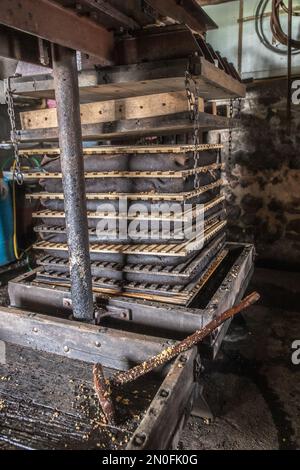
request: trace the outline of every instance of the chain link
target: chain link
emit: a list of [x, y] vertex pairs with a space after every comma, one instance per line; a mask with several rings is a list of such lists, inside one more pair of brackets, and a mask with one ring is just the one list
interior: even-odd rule
[[237, 100], [238, 103], [237, 108], [236, 118], [241, 121], [241, 113], [242, 99], [240, 98], [230, 99], [230, 109], [229, 113], [230, 121], [229, 133], [228, 144], [228, 149], [229, 157], [232, 153], [232, 140], [233, 142], [232, 136], [233, 126], [234, 108], [234, 104]]
[[[200, 128], [199, 123], [200, 118], [199, 107], [199, 89], [196, 81], [188, 70], [186, 70], [185, 75], [185, 86], [186, 92], [189, 108], [191, 121], [194, 123], [193, 138], [194, 152], [193, 150], [194, 165], [194, 169], [197, 170], [200, 154], [199, 150], [200, 138], [199, 132]], [[200, 185], [199, 174], [195, 171], [194, 182], [194, 189], [199, 189]]]
[[241, 119], [241, 113], [242, 103], [242, 99], [240, 98], [238, 98], [238, 104], [237, 117], [240, 121]]
[[15, 160], [14, 167], [13, 176], [18, 184], [21, 185], [23, 184], [24, 178], [23, 174], [21, 170], [21, 164], [19, 154], [18, 141], [18, 137], [16, 127], [15, 112], [14, 108], [13, 93], [11, 89], [11, 76], [10, 78], [5, 79], [4, 83], [5, 87], [5, 99], [7, 106], [8, 114], [10, 122], [11, 128], [11, 142], [13, 147], [14, 155], [14, 162]]
[[230, 101], [229, 116], [230, 120], [229, 129], [228, 146], [228, 149], [229, 157], [232, 153], [232, 133], [233, 125], [232, 121], [233, 117], [233, 108], [234, 110], [233, 102], [234, 102], [232, 98]]

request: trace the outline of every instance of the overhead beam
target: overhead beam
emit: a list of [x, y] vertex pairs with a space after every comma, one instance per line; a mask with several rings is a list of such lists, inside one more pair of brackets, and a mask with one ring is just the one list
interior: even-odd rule
[[32, 36], [19, 31], [13, 30], [12, 29], [2, 25], [0, 25], [0, 57], [8, 58], [18, 60], [22, 60], [31, 63], [41, 65], [39, 59], [39, 53], [38, 40]]
[[92, 10], [92, 14], [98, 22], [105, 24], [108, 19], [114, 23], [118, 24], [123, 27], [127, 29], [136, 29], [140, 27], [138, 23], [133, 19], [123, 13], [105, 0], [81, 0], [81, 4], [91, 9]]
[[216, 5], [220, 4], [225, 3], [236, 1], [237, 0], [196, 0], [198, 4], [202, 7], [203, 6]]
[[208, 16], [206, 12], [202, 9], [197, 0], [186, 0], [183, 2], [178, 2], [178, 0], [147, 0], [147, 3], [151, 5], [155, 10], [159, 11], [162, 15], [166, 17], [170, 17], [175, 20], [179, 23], [188, 25], [191, 29], [200, 33], [203, 33], [210, 29], [217, 29], [218, 27], [214, 21]]
[[63, 46], [71, 48], [96, 57], [103, 65], [108, 64], [113, 62], [113, 45], [114, 47], [113, 33], [108, 31], [100, 25], [83, 16], [78, 16], [74, 11], [67, 9], [56, 3], [48, 0], [1, 0], [0, 21], [4, 25], [38, 37]]
[[[122, 66], [104, 67], [98, 70], [83, 71], [79, 77], [80, 96], [81, 102], [102, 101], [125, 98], [132, 96], [142, 96], [159, 93], [167, 93], [185, 91], [184, 80], [187, 63], [187, 58], [181, 59], [165, 60]], [[194, 58], [195, 69], [194, 74], [196, 75], [201, 96], [206, 100], [228, 99], [245, 96], [246, 86], [202, 57]], [[50, 76], [45, 80], [41, 80], [36, 77], [25, 77], [13, 80], [13, 86], [16, 94], [26, 96], [32, 96], [36, 98], [54, 98], [54, 87], [53, 80]]]

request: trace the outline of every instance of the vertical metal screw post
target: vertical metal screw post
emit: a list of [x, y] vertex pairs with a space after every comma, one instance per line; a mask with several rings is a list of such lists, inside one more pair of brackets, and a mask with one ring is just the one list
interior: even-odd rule
[[76, 52], [63, 46], [52, 45], [53, 69], [59, 133], [59, 140], [61, 160], [61, 167], [63, 178], [63, 184], [65, 215], [69, 256], [73, 313], [74, 318], [85, 321], [91, 321], [93, 317], [93, 302], [89, 247], [88, 229], [84, 172], [80, 110], [78, 78], [76, 63]]

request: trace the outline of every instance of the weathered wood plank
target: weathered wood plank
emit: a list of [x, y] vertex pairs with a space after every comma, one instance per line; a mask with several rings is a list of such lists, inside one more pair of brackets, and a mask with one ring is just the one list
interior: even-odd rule
[[[51, 354], [7, 344], [6, 362], [0, 366], [0, 438], [0, 448], [31, 449], [124, 449], [130, 437], [139, 424], [147, 410], [151, 401], [164, 379], [163, 375], [152, 374], [143, 379], [114, 391], [113, 396], [117, 418], [116, 426], [98, 426], [102, 423], [98, 401], [93, 389], [92, 366], [82, 362], [56, 356]], [[105, 368], [105, 377], [111, 376], [115, 370]], [[116, 399], [116, 395], [123, 398]]]
[[[188, 104], [185, 91], [176, 93], [166, 93], [137, 97], [84, 104], [80, 106], [81, 118], [82, 125], [117, 121], [131, 119], [139, 119], [174, 114], [188, 111]], [[44, 109], [22, 112], [20, 114], [21, 125], [22, 129], [36, 129], [57, 127], [57, 118], [56, 107], [49, 109]], [[203, 99], [199, 98], [199, 111], [204, 112], [204, 103]]]
[[[194, 125], [190, 118], [190, 114], [186, 112], [168, 115], [138, 119], [132, 119], [110, 122], [94, 124], [83, 124], [82, 129], [83, 140], [96, 139], [102, 140], [121, 139], [142, 136], [160, 135], [185, 133], [193, 130]], [[21, 130], [17, 131], [18, 137], [21, 142], [37, 141], [58, 140], [58, 129], [56, 128], [35, 129]], [[230, 119], [222, 116], [200, 113], [199, 128], [203, 131], [215, 129], [225, 129], [230, 127]]]
[[[142, 96], [161, 93], [181, 92], [185, 90], [185, 73], [187, 66], [187, 57], [180, 59], [165, 60], [138, 64], [107, 67], [103, 67], [97, 71], [87, 70], [80, 73], [79, 82], [81, 102], [103, 101], [113, 99], [126, 98], [132, 96]], [[196, 61], [197, 67], [196, 76], [202, 98], [209, 100], [225, 99], [245, 96], [246, 86], [203, 58], [199, 57]], [[49, 76], [43, 77], [27, 77], [15, 79], [12, 84], [16, 94], [41, 98], [55, 98], [53, 77]]]
[[195, 361], [197, 354], [197, 348], [194, 348], [186, 353], [179, 356], [176, 360], [151, 403], [151, 405], [136, 431], [131, 438], [127, 448], [129, 450], [140, 450], [144, 449], [151, 450], [161, 450], [170, 448], [172, 443], [172, 438], [180, 422], [184, 416], [188, 417], [192, 405], [194, 385], [194, 380]]
[[64, 8], [56, 2], [45, 0], [22, 0], [22, 2], [15, 0], [1, 0], [0, 23], [7, 26], [61, 45], [75, 49], [96, 57], [106, 63], [112, 63], [113, 56], [114, 38], [113, 33], [107, 30], [84, 16], [80, 16], [73, 10]]
[[[140, 145], [115, 146], [105, 145], [101, 145], [97, 147], [93, 147], [83, 148], [83, 155], [109, 155], [120, 154], [124, 155], [133, 154], [145, 155], [152, 154], [167, 154], [171, 153], [177, 154], [193, 152], [196, 146], [189, 144], [182, 144], [170, 145], [164, 144], [166, 145], [148, 145], [144, 146]], [[60, 148], [49, 148], [19, 149], [19, 155], [39, 155], [41, 156], [46, 155], [52, 156], [53, 155], [60, 155]], [[215, 150], [224, 148], [223, 144], [198, 144], [198, 151]]]

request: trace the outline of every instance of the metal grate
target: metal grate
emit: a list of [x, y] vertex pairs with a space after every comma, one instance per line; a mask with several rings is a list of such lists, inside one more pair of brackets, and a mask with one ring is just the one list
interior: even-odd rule
[[[179, 285], [162, 285], [155, 283], [127, 282], [121, 282], [112, 280], [105, 277], [93, 277], [93, 292], [101, 294], [114, 295], [137, 298], [180, 305], [188, 306], [208, 281], [221, 264], [228, 254], [228, 250], [223, 250], [209, 265], [201, 276], [195, 281], [185, 286]], [[42, 270], [37, 273], [36, 277], [32, 284], [37, 285], [43, 284], [48, 285], [65, 287], [70, 288], [70, 278], [69, 274], [63, 273], [58, 273], [55, 271]]]
[[[107, 276], [111, 278], [123, 279], [125, 274], [126, 279], [142, 279], [147, 280], [151, 278], [163, 283], [167, 282], [186, 283], [200, 272], [207, 264], [222, 248], [225, 242], [225, 233], [218, 236], [203, 250], [191, 260], [190, 259], [174, 266], [156, 265], [151, 265], [143, 263], [137, 264], [128, 264], [124, 265], [114, 262], [105, 262], [95, 261], [91, 262], [91, 271], [93, 276]], [[69, 260], [55, 256], [47, 255], [37, 259], [37, 264], [44, 267], [48, 271], [65, 272], [69, 272]]]
[[[225, 220], [221, 222], [217, 222], [213, 227], [208, 229], [205, 233], [204, 236], [199, 239], [194, 239], [181, 243], [176, 244], [172, 243], [168, 244], [146, 244], [142, 245], [138, 244], [134, 245], [120, 244], [110, 244], [90, 243], [90, 253], [107, 253], [131, 255], [156, 255], [163, 256], [186, 256], [192, 252], [202, 248], [204, 242], [206, 242], [211, 239], [225, 227], [227, 223]], [[68, 247], [66, 243], [60, 243], [45, 241], [41, 241], [34, 244], [33, 248], [37, 250], [68, 251]]]
[[[117, 171], [95, 172], [85, 172], [85, 179], [114, 178], [161, 178], [165, 179], [169, 178], [173, 179], [180, 178], [180, 179], [195, 175], [196, 174], [213, 172], [219, 170], [224, 170], [224, 164], [219, 164], [215, 163], [213, 164], [200, 167], [195, 169], [191, 169], [179, 171]], [[62, 172], [23, 172], [24, 179], [62, 179]]]
[[[161, 221], [166, 220], [170, 220], [170, 221], [179, 219], [183, 221], [190, 220], [191, 212], [194, 219], [204, 211], [204, 213], [215, 207], [225, 201], [225, 196], [220, 196], [213, 199], [207, 203], [203, 204], [203, 208], [194, 208], [186, 211], [184, 215], [175, 213], [165, 214], [153, 211], [149, 216], [144, 214], [124, 214], [116, 212], [115, 214], [112, 214], [107, 211], [88, 211], [86, 216], [90, 219], [101, 219], [105, 218], [109, 219], [144, 220], [156, 220]], [[33, 212], [33, 218], [40, 219], [65, 219], [65, 211], [43, 210], [40, 211]]]

